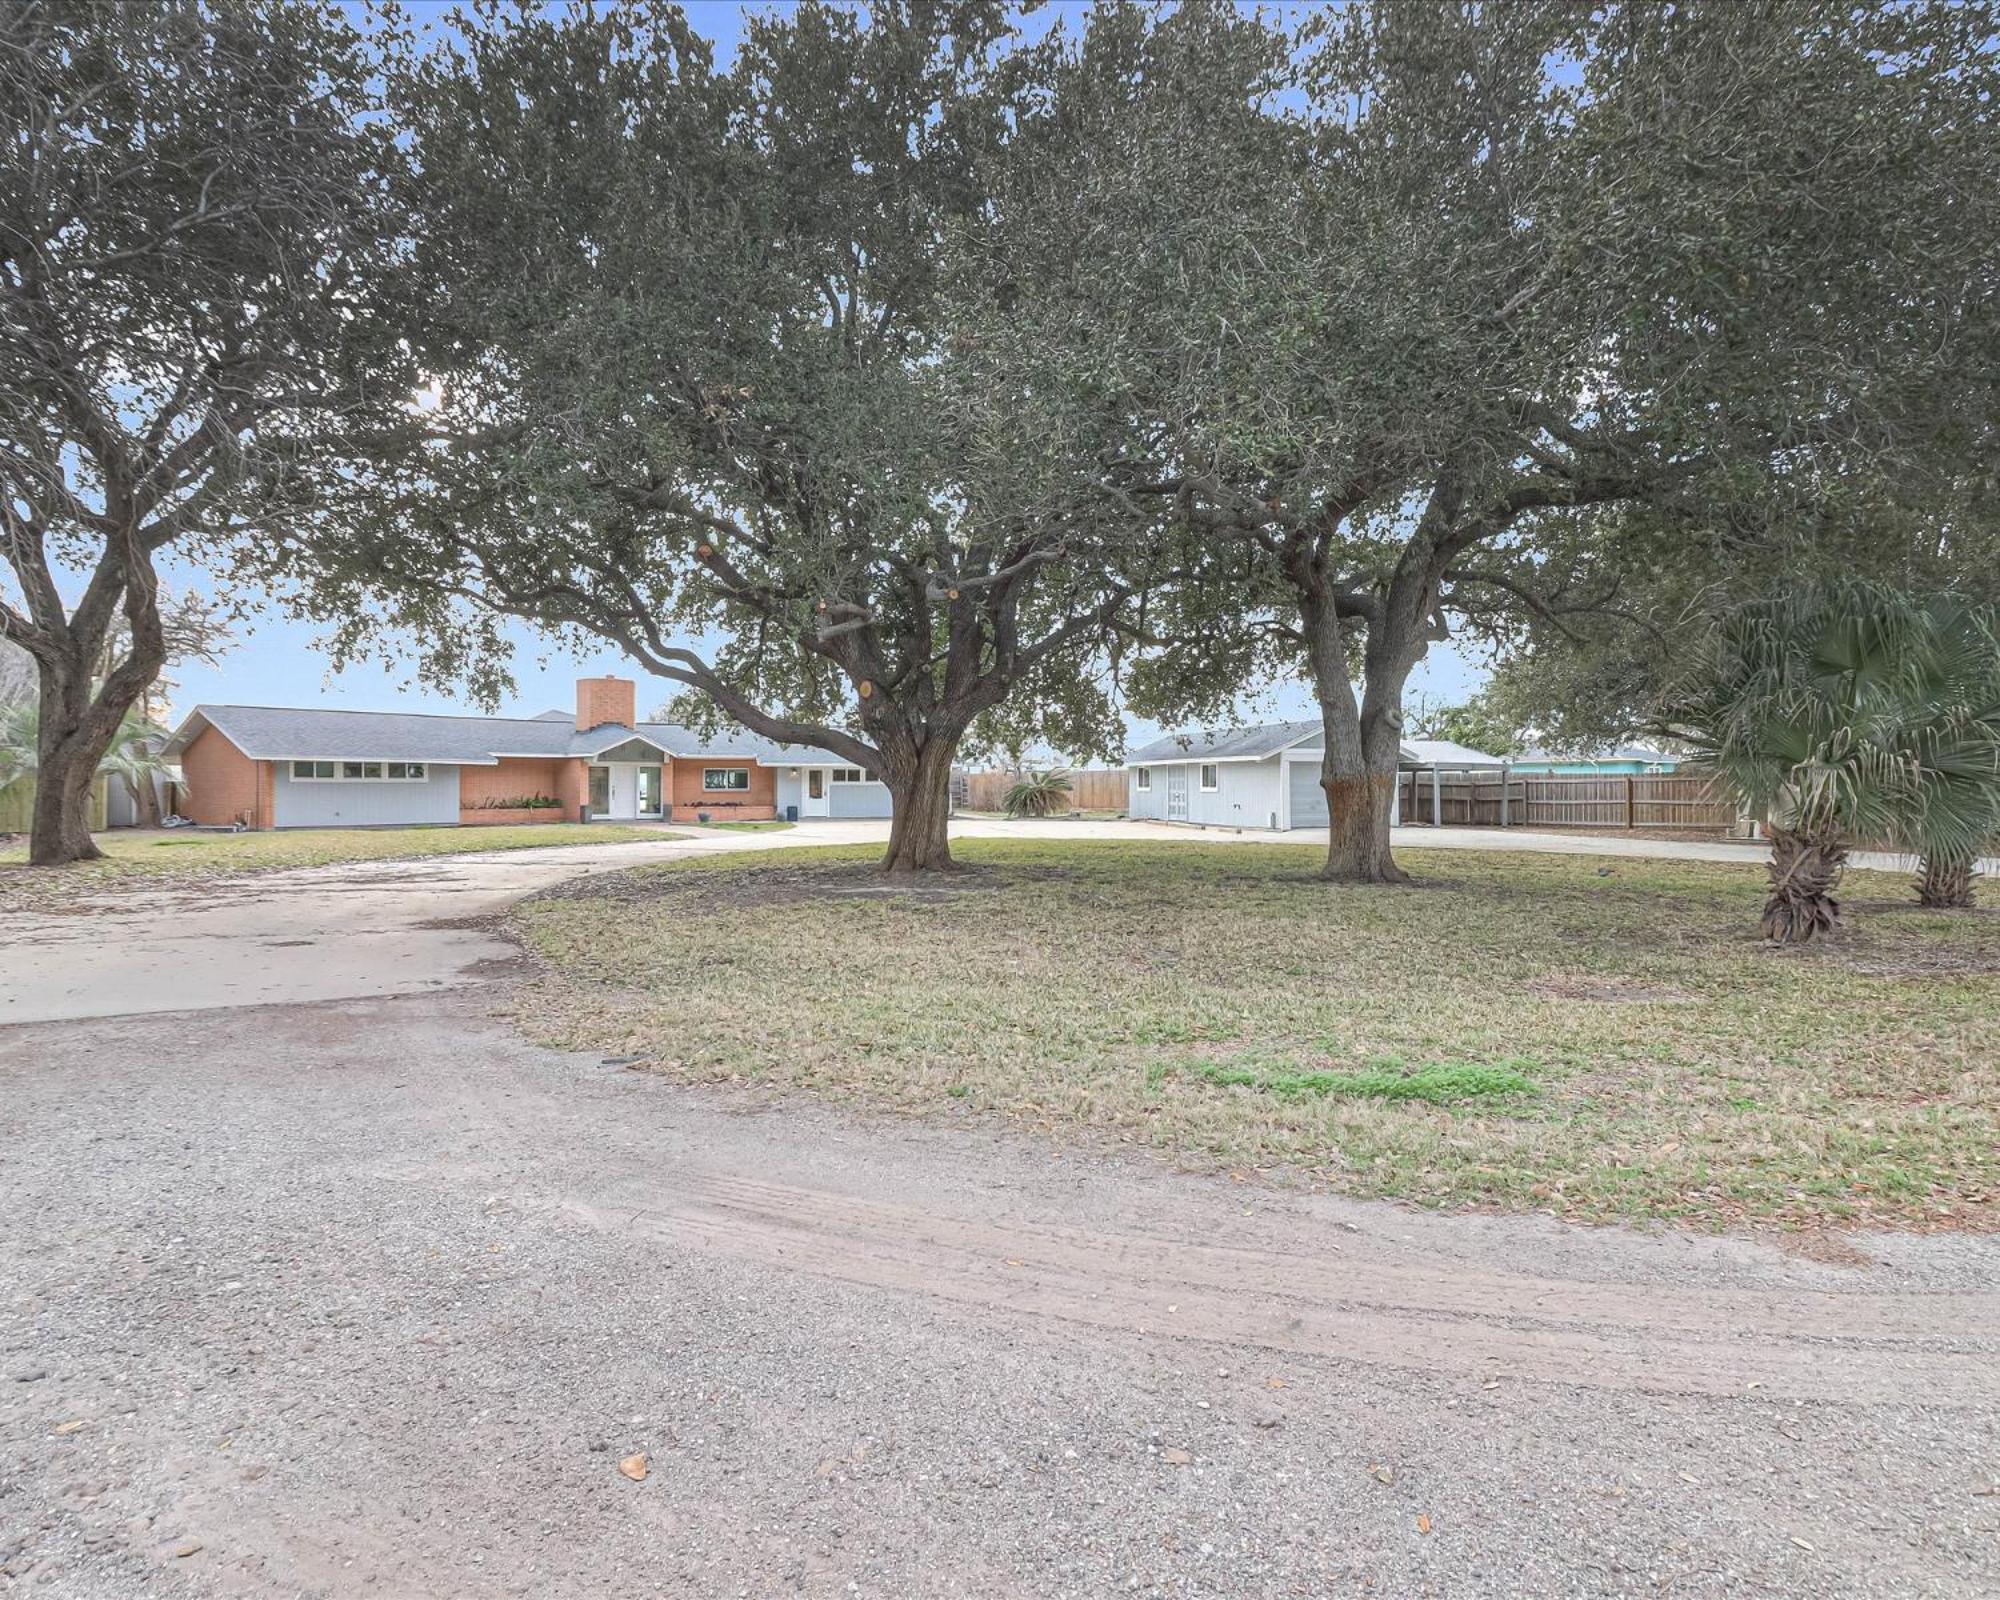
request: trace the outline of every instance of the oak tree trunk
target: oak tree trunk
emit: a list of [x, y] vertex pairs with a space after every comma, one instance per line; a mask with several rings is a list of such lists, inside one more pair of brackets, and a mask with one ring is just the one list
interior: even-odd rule
[[1769, 864], [1770, 892], [1761, 918], [1764, 937], [1776, 943], [1802, 943], [1832, 932], [1838, 924], [1839, 904], [1834, 894], [1846, 862], [1846, 848], [1837, 833], [1821, 829], [1772, 829], [1772, 858]]
[[892, 797], [892, 823], [889, 845], [881, 866], [885, 873], [897, 875], [956, 870], [949, 847], [948, 824], [951, 812], [950, 784], [956, 741], [932, 740], [919, 747], [913, 760], [889, 761], [883, 776]]
[[1365, 771], [1358, 775], [1322, 775], [1322, 787], [1327, 795], [1329, 811], [1329, 847], [1321, 878], [1332, 882], [1388, 884], [1409, 882], [1409, 875], [1394, 862], [1390, 840], [1390, 824], [1394, 777]]
[[1923, 858], [1916, 886], [1919, 905], [1934, 909], [1972, 909], [1976, 903], [1976, 872], [1971, 858], [1951, 860], [1931, 854]]

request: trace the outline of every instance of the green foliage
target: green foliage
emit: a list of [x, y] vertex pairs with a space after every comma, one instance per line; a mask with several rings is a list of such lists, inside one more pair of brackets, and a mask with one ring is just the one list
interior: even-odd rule
[[176, 644], [159, 604], [158, 561], [167, 550], [216, 566], [253, 552], [267, 571], [279, 536], [301, 536], [354, 481], [353, 451], [402, 419], [410, 369], [385, 308], [396, 288], [384, 270], [401, 232], [385, 204], [384, 178], [398, 151], [380, 117], [359, 35], [337, 7], [303, 1], [208, 0], [200, 5], [0, 5], [0, 636], [24, 646], [38, 666], [44, 793], [71, 797], [69, 816], [36, 818], [36, 859], [49, 864], [91, 854], [76, 777], [99, 763]]
[[[172, 768], [158, 753], [167, 736], [167, 731], [133, 711], [122, 720], [96, 770], [119, 778], [131, 786], [169, 772]], [[0, 789], [22, 778], [36, 776], [40, 762], [40, 708], [33, 702], [0, 706]]]
[[1418, 737], [1451, 741], [1489, 754], [1508, 755], [1523, 749], [1522, 729], [1491, 696], [1482, 691], [1463, 703], [1438, 705], [1419, 701], [1405, 717], [1407, 728]]
[[818, 743], [880, 774], [902, 798], [922, 749], [972, 742], [1024, 729], [1085, 753], [1112, 747], [1122, 730], [1101, 679], [1077, 667], [1125, 596], [1099, 530], [1028, 493], [981, 450], [968, 414], [981, 400], [952, 369], [954, 330], [941, 289], [942, 238], [979, 225], [1009, 151], [1009, 85], [999, 72], [1011, 26], [999, 0], [958, 0], [937, 6], [806, 5], [747, 17], [743, 41], [726, 73], [677, 9], [636, 3], [560, 12], [480, 10], [435, 40], [400, 37], [385, 66], [392, 109], [414, 155], [404, 194], [416, 219], [400, 331], [437, 387], [422, 447], [383, 459], [374, 513], [300, 557], [307, 608], [336, 624], [342, 655], [398, 648], [384, 624], [422, 639], [425, 675], [495, 696], [507, 682], [504, 616], [523, 616], [565, 643], [620, 649], [651, 673], [699, 692], [692, 720], [734, 719], [769, 737]]
[[1874, 583], [1854, 581], [1799, 586], [1739, 609], [1703, 641], [1661, 723], [1755, 815], [1777, 829], [1806, 836], [1887, 840], [1926, 855], [1966, 860], [2000, 828], [2000, 641], [1993, 614], [1948, 594], [1918, 598]]
[[1408, 673], [1440, 637], [1504, 644], [1624, 610], [1623, 597], [1666, 566], [1691, 590], [1739, 597], [1759, 584], [1741, 549], [1810, 514], [1880, 537], [1884, 508], [1935, 516], [1984, 474], [1993, 391], [1992, 304], [1963, 290], [1969, 263], [1984, 282], [2000, 232], [2000, 150], [1990, 109], [2000, 42], [1952, 0], [1886, 8], [1683, 4], [1449, 6], [1408, 1], [1314, 9], [1291, 35], [1229, 6], [1192, 4], [1157, 17], [1114, 6], [1094, 15], [1080, 45], [1049, 47], [1034, 67], [1050, 87], [1030, 130], [1049, 173], [1001, 211], [1019, 295], [978, 330], [989, 386], [1021, 452], [1040, 457], [1079, 441], [1079, 470], [1153, 516], [1175, 572], [1147, 596], [1146, 625], [1172, 658], [1131, 673], [1135, 708], [1163, 719], [1212, 714], [1252, 677], [1308, 676], [1326, 712], [1334, 771], [1388, 770]]
[[1046, 817], [1069, 807], [1072, 797], [1072, 785], [1067, 773], [1059, 770], [1046, 771], [1030, 771], [1009, 788], [1003, 800], [1003, 807], [1008, 817]]

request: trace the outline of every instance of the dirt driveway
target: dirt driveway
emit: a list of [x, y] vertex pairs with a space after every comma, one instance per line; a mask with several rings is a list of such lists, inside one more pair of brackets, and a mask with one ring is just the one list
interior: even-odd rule
[[[525, 1047], [499, 1017], [508, 989], [441, 968], [421, 992], [349, 999], [145, 1012], [0, 1027], [0, 1591], [60, 1595], [1284, 1596], [1993, 1595], [2000, 1587], [2000, 1251], [1978, 1239], [1870, 1238], [1868, 1265], [1818, 1263], [1758, 1243], [1419, 1212], [1177, 1173], [1111, 1152], [1051, 1149], [1029, 1129], [897, 1122], [674, 1086], [614, 1063]], [[0, 933], [0, 965], [14, 971], [23, 945]], [[416, 943], [408, 961], [465, 953]]]

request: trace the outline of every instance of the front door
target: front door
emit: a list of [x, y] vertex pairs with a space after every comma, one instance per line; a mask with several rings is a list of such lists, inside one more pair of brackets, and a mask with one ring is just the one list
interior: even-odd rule
[[1187, 765], [1176, 765], [1167, 768], [1167, 794], [1166, 815], [1169, 820], [1188, 820], [1189, 779]]
[[588, 770], [588, 803], [591, 816], [598, 817], [608, 815], [610, 810], [610, 771], [608, 767], [593, 765]]
[[830, 813], [830, 806], [828, 785], [829, 769], [813, 767], [805, 769], [805, 785], [801, 810], [803, 816], [827, 817]]

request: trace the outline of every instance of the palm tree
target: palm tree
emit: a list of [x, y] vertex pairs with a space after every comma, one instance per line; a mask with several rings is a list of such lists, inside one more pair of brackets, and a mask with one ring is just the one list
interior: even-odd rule
[[1880, 585], [1852, 581], [1800, 587], [1733, 612], [1699, 650], [1681, 694], [1666, 709], [1662, 728], [1685, 740], [1701, 766], [1770, 830], [1773, 854], [1762, 931], [1776, 943], [1809, 940], [1834, 928], [1839, 910], [1835, 894], [1852, 838], [1892, 842], [1952, 871], [1969, 864], [2000, 821], [2000, 658], [1990, 617], [1950, 595], [1922, 601]]
[[[121, 779], [144, 815], [144, 797], [155, 777], [172, 771], [159, 754], [166, 732], [135, 710], [124, 718], [99, 766], [99, 772]], [[0, 789], [36, 774], [39, 762], [39, 709], [33, 702], [0, 706]]]
[[1010, 817], [1046, 817], [1068, 805], [1072, 795], [1072, 784], [1067, 774], [1059, 770], [1040, 772], [1030, 770], [1010, 788], [1003, 800], [1005, 812]]

